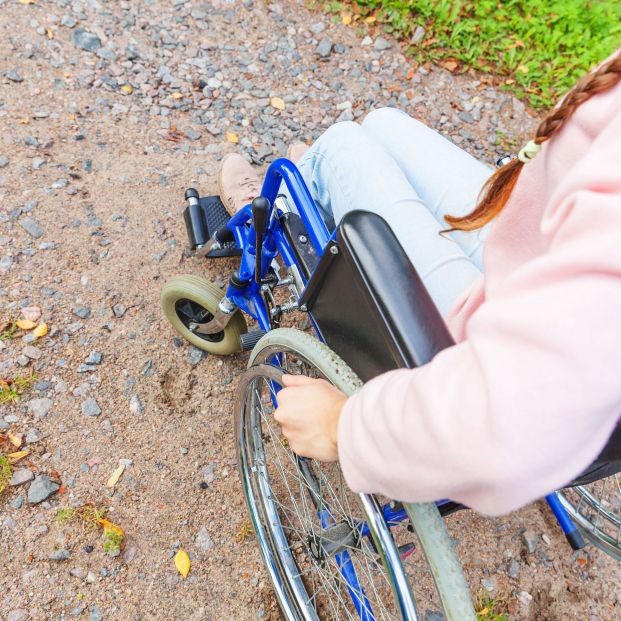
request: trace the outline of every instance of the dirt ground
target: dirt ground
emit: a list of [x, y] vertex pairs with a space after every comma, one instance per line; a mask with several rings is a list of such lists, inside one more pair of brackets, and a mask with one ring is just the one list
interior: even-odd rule
[[[292, 138], [310, 140], [335, 121], [357, 119], [375, 106], [398, 105], [437, 128], [477, 156], [491, 161], [517, 137], [527, 134], [534, 122], [520, 103], [472, 76], [455, 76], [436, 67], [410, 67], [395, 43], [370, 32], [371, 42], [290, 0], [267, 5], [261, 2], [89, 2], [0, 0], [0, 319], [19, 319], [22, 307], [39, 306], [50, 333], [31, 344], [20, 337], [0, 342], [0, 379], [36, 372], [35, 384], [20, 402], [0, 405], [0, 432], [23, 433], [28, 454], [19, 467], [59, 482], [61, 488], [41, 503], [28, 502], [28, 483], [12, 486], [0, 496], [0, 621], [81, 619], [221, 621], [280, 618], [254, 539], [242, 536], [247, 517], [236, 467], [232, 399], [248, 355], [200, 357], [172, 333], [159, 308], [159, 289], [173, 275], [187, 272], [222, 282], [235, 264], [229, 260], [208, 263], [189, 256], [180, 211], [186, 186], [213, 193], [219, 158], [237, 150], [262, 166], [281, 153]], [[621, 569], [596, 549], [572, 553], [546, 507], [541, 502], [499, 520], [464, 512], [447, 519], [474, 594], [481, 590], [506, 603], [511, 620], [554, 621], [610, 621], [621, 618]], [[90, 502], [108, 509], [108, 519], [123, 528], [126, 538], [123, 554], [113, 559], [103, 551], [100, 531], [54, 520], [57, 510]], [[192, 569], [184, 581], [171, 560], [180, 547], [191, 553]], [[123, 459], [126, 470], [112, 491], [105, 482]], [[527, 528], [537, 546], [528, 554], [520, 533]], [[274, 95], [283, 99], [284, 110], [269, 104]], [[95, 33], [99, 46], [81, 32]]]

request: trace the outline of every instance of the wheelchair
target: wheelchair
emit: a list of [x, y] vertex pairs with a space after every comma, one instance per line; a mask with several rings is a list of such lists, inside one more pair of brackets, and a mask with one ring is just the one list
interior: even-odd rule
[[[176, 331], [198, 348], [219, 355], [251, 350], [247, 370], [240, 380], [234, 412], [239, 470], [252, 525], [282, 613], [288, 620], [385, 619], [468, 621], [477, 619], [462, 569], [442, 517], [465, 507], [448, 499], [432, 503], [406, 503], [376, 495], [356, 494], [348, 489], [337, 463], [325, 464], [293, 454], [273, 418], [283, 373], [324, 378], [349, 395], [366, 381], [391, 369], [423, 365], [454, 342], [424, 285], [390, 228], [380, 216], [359, 210], [348, 213], [333, 232], [328, 230], [296, 166], [284, 157], [271, 163], [259, 197], [230, 218], [217, 197], [200, 197], [196, 189], [187, 189], [184, 216], [191, 249], [204, 258], [239, 256], [239, 267], [231, 273], [226, 292], [196, 276], [176, 276], [163, 287], [160, 297], [164, 313]], [[567, 488], [546, 498], [574, 550], [585, 546], [583, 537], [621, 560], [621, 491], [616, 474], [621, 468], [621, 433], [619, 427], [596, 462]], [[306, 312], [314, 334], [281, 326], [286, 313]], [[245, 314], [255, 320], [259, 328], [248, 332]], [[284, 181], [288, 195], [278, 193]]]

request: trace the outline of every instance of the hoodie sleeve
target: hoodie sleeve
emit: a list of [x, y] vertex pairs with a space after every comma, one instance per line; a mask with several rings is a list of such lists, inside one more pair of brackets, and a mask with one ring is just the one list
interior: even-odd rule
[[572, 171], [571, 181], [554, 193], [542, 219], [542, 231], [547, 241], [547, 253], [518, 267], [471, 316], [466, 325], [466, 340], [439, 353], [429, 364], [412, 370], [395, 370], [372, 380], [347, 401], [338, 426], [338, 451], [345, 478], [354, 491], [378, 493], [404, 501], [430, 501], [448, 497], [489, 515], [506, 513], [565, 485], [588, 466], [602, 450], [621, 413], [621, 117], [619, 113]]

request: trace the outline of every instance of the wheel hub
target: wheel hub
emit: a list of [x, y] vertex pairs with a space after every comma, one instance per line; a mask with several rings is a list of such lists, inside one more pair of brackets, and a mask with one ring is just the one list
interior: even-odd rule
[[360, 544], [360, 535], [358, 529], [346, 521], [342, 521], [334, 526], [326, 529], [322, 529], [319, 534], [313, 532], [308, 539], [308, 549], [310, 554], [318, 563], [322, 564], [330, 557], [346, 549], [359, 548]]

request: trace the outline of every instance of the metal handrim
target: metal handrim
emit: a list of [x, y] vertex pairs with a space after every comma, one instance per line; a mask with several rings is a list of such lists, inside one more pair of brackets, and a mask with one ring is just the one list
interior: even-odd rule
[[[246, 496], [261, 549], [284, 612], [287, 619], [319, 620], [318, 614], [307, 605], [314, 596], [309, 596], [303, 580], [303, 575], [290, 548], [277, 508], [277, 502], [256, 502], [272, 496], [268, 478], [261, 470], [261, 464], [251, 463], [249, 448], [255, 438], [244, 428], [245, 416], [252, 413], [247, 412], [248, 401], [243, 401], [243, 390], [241, 390], [237, 411], [243, 412], [238, 429], [238, 439], [240, 450], [240, 465]], [[389, 530], [382, 518], [379, 506], [373, 497], [361, 496], [361, 502], [368, 523], [378, 541], [372, 551], [374, 563], [382, 562], [389, 573], [386, 581], [397, 593], [396, 609], [400, 609], [398, 618], [417, 620], [416, 610], [407, 579], [400, 562], [399, 555]], [[266, 365], [260, 365], [248, 371], [243, 384], [248, 387], [258, 380], [270, 379], [278, 383], [282, 370]], [[364, 606], [360, 617], [344, 607], [350, 603], [341, 599], [336, 618], [373, 618], [365, 614]], [[340, 597], [338, 590], [328, 586], [335, 597]], [[387, 617], [388, 611], [383, 611], [379, 618], [396, 618], [393, 616]], [[276, 557], [272, 552], [275, 548], [280, 552]], [[272, 528], [266, 529], [263, 524], [269, 524]], [[390, 584], [391, 580], [398, 585]], [[259, 476], [253, 477], [253, 472]], [[340, 613], [348, 615], [343, 617]]]

